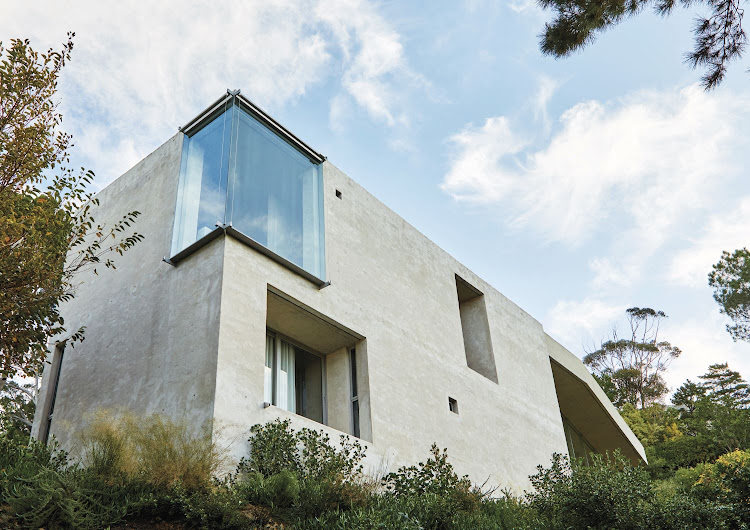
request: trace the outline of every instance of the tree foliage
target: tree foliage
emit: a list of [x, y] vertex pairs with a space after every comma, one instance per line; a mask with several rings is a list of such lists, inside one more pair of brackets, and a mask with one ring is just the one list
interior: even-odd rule
[[750, 388], [741, 376], [739, 372], [732, 370], [728, 367], [728, 363], [710, 365], [707, 372], [698, 378], [703, 380], [703, 387], [707, 396], [713, 401], [734, 408], [747, 408], [750, 404]]
[[747, 393], [747, 385], [739, 373], [730, 369], [726, 363], [711, 365], [698, 383], [688, 380], [676, 390], [672, 397], [672, 408], [656, 403], [638, 410], [626, 403], [620, 410], [622, 416], [643, 444], [649, 461], [649, 468], [654, 476], [663, 477], [670, 475], [680, 468], [695, 466], [703, 462], [710, 462], [727, 452], [750, 449], [750, 406]]
[[[555, 16], [553, 21], [546, 24], [541, 39], [541, 48], [544, 53], [558, 57], [566, 56], [592, 42], [598, 33], [642, 12], [646, 8], [651, 7], [662, 16], [670, 15], [678, 3], [686, 8], [698, 2], [693, 0], [538, 0], [543, 8], [554, 10]], [[686, 55], [686, 62], [694, 68], [703, 66], [706, 70], [702, 78], [703, 85], [707, 90], [716, 87], [724, 78], [728, 64], [741, 56], [746, 44], [746, 35], [742, 27], [743, 11], [740, 6], [740, 0], [704, 0], [711, 14], [698, 18], [694, 26], [695, 44], [693, 51]]]
[[727, 315], [733, 321], [735, 325], [727, 325], [727, 330], [735, 341], [740, 340], [750, 341], [750, 251], [746, 248], [742, 248], [731, 253], [724, 251], [719, 262], [713, 265], [713, 269], [708, 276], [709, 285], [714, 288], [714, 298], [721, 308], [721, 312]]
[[659, 329], [661, 321], [667, 317], [665, 313], [648, 308], [633, 307], [626, 310], [630, 332], [626, 338], [621, 338], [615, 328], [610, 338], [602, 343], [599, 349], [584, 356], [583, 362], [590, 367], [603, 388], [615, 405], [619, 406], [628, 403], [642, 408], [659, 399], [669, 390], [662, 376], [672, 360], [680, 356], [681, 350], [668, 342], [659, 340]]
[[[14, 376], [35, 376], [45, 357], [49, 340], [65, 332], [64, 322], [58, 310], [59, 304], [74, 297], [74, 277], [85, 270], [96, 269], [97, 265], [114, 268], [111, 254], [122, 254], [143, 238], [139, 233], [128, 233], [140, 212], [128, 212], [116, 223], [108, 228], [96, 223], [91, 213], [99, 201], [87, 190], [94, 177], [93, 173], [82, 168], [78, 171], [69, 167], [72, 137], [61, 130], [62, 117], [55, 99], [60, 73], [72, 54], [72, 32], [60, 51], [49, 50], [43, 54], [32, 49], [28, 40], [12, 39], [8, 48], [0, 44], [0, 388]], [[82, 339], [83, 330], [73, 330], [70, 340]]]

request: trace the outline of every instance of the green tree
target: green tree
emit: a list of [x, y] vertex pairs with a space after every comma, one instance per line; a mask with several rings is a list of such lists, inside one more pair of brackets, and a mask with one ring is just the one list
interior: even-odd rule
[[690, 412], [694, 411], [698, 401], [705, 396], [706, 392], [705, 386], [698, 383], [691, 382], [689, 379], [673, 393], [671, 400], [676, 407], [682, 408]]
[[[135, 211], [125, 214], [120, 221], [108, 228], [98, 225], [92, 217], [92, 210], [99, 202], [87, 189], [95, 175], [90, 171], [68, 168], [72, 138], [61, 130], [62, 117], [55, 99], [59, 75], [72, 54], [72, 32], [60, 51], [36, 52], [27, 40], [12, 39], [8, 48], [0, 44], [0, 390], [16, 376], [34, 376], [38, 374], [52, 338], [64, 332], [64, 322], [58, 311], [59, 304], [74, 297], [73, 276], [100, 264], [113, 269], [112, 253], [122, 254], [144, 237], [138, 233], [126, 234], [140, 212]], [[83, 330], [75, 330], [70, 340], [82, 339]]]
[[711, 365], [705, 374], [698, 377], [704, 381], [697, 383], [687, 381], [673, 395], [672, 402], [680, 407], [678, 426], [683, 436], [654, 444], [651, 453], [655, 458], [649, 458], [649, 462], [671, 470], [714, 460], [724, 453], [740, 449], [744, 450], [750, 448], [750, 409], [748, 405], [747, 385], [739, 373], [728, 368], [727, 363]]
[[[688, 7], [698, 2], [691, 0], [617, 0], [538, 0], [543, 8], [554, 10], [555, 18], [545, 25], [540, 44], [543, 53], [559, 57], [566, 56], [592, 42], [596, 34], [642, 12], [646, 8], [651, 7], [662, 16], [670, 15], [677, 4]], [[686, 55], [686, 62], [694, 68], [703, 67], [707, 70], [701, 79], [706, 90], [716, 87], [724, 78], [728, 63], [741, 57], [746, 43], [746, 36], [741, 24], [743, 15], [740, 0], [704, 0], [710, 11], [710, 16], [698, 18], [694, 27], [695, 43], [694, 50]]]
[[735, 325], [727, 325], [727, 330], [735, 341], [740, 340], [750, 341], [750, 252], [746, 247], [731, 253], [724, 251], [719, 262], [713, 265], [713, 269], [708, 276], [709, 285], [714, 288], [714, 298], [721, 308], [721, 312], [730, 317]]
[[710, 365], [707, 372], [703, 375], [698, 377], [704, 381], [703, 386], [710, 399], [721, 404], [734, 408], [745, 408], [750, 406], [750, 388], [738, 372], [728, 368], [728, 363]]
[[643, 408], [661, 398], [668, 390], [663, 375], [672, 360], [680, 356], [681, 350], [668, 342], [659, 340], [659, 329], [661, 321], [668, 316], [664, 312], [646, 308], [633, 307], [626, 310], [629, 327], [629, 335], [625, 338], [619, 338], [616, 328], [609, 339], [603, 342], [598, 350], [586, 354], [582, 360], [593, 372], [595, 376], [609, 392], [610, 399], [619, 407], [626, 403]]
[[642, 409], [635, 408], [631, 403], [626, 403], [619, 412], [633, 432], [645, 447], [648, 447], [683, 436], [678, 425], [679, 415], [677, 409], [657, 403], [652, 404]]

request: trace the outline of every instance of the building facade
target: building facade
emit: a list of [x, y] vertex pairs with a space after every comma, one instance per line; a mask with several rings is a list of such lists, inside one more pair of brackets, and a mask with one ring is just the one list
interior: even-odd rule
[[367, 448], [367, 466], [373, 474], [425, 459], [432, 442], [446, 448], [458, 472], [477, 482], [523, 490], [536, 465], [548, 463], [553, 451], [580, 456], [619, 449], [633, 461], [645, 460], [643, 448], [578, 358], [545, 334], [541, 324], [413, 228], [321, 156], [238, 93], [229, 92], [160, 147], [98, 194], [97, 222], [113, 223], [129, 210], [141, 211], [136, 228], [146, 238], [117, 261], [118, 271], [84, 277], [75, 298], [61, 308], [68, 329], [87, 328], [85, 341], [70, 346], [61, 341], [50, 353], [32, 433], [42, 440], [54, 436], [75, 454], [77, 434], [97, 409], [159, 414], [189, 424], [196, 433], [208, 433], [236, 460], [247, 453], [250, 426], [279, 418], [289, 418], [294, 426], [325, 430], [334, 441], [342, 434], [358, 437]]

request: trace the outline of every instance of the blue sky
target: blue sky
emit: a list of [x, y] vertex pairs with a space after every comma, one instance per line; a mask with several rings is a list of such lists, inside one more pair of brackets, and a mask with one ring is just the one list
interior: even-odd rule
[[5, 41], [14, 36], [30, 38], [36, 48], [60, 45], [69, 29], [77, 32], [73, 61], [66, 69], [60, 91], [66, 128], [76, 138], [75, 162], [95, 171], [101, 188], [169, 138], [183, 124], [229, 88], [237, 88], [416, 227], [544, 324], [545, 329], [577, 355], [599, 342], [621, 319], [627, 306], [651, 306], [670, 315], [661, 336], [684, 350], [666, 377], [672, 388], [704, 372], [709, 363], [726, 361], [750, 378], [750, 343], [732, 343], [705, 277], [722, 251], [750, 245], [750, 181], [747, 177], [750, 100], [747, 60], [736, 63], [719, 89], [707, 94], [697, 84], [701, 73], [684, 65], [683, 54], [692, 48], [692, 20], [702, 10], [678, 10], [667, 20], [647, 12], [599, 36], [593, 45], [563, 61], [540, 55], [537, 37], [549, 16], [528, 0], [491, 1], [369, 2], [362, 0], [187, 2], [3, 2], [0, 6], [0, 37]]

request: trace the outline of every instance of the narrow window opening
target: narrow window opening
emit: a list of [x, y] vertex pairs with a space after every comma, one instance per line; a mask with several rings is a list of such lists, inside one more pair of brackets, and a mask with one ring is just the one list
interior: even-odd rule
[[459, 414], [457, 400], [451, 397], [448, 398], [450, 412], [452, 412], [456, 414]]
[[340, 190], [336, 189], [335, 192], [336, 197], [340, 199], [342, 199], [342, 192]]
[[56, 345], [50, 367], [50, 383], [48, 387], [48, 394], [44, 406], [42, 418], [41, 432], [39, 438], [44, 444], [48, 443], [59, 384], [61, 368], [64, 354], [65, 344], [61, 343]]
[[349, 355], [350, 367], [351, 389], [352, 422], [352, 433], [355, 437], [360, 438], [359, 400], [357, 378], [356, 353], [356, 348], [351, 348]]
[[497, 373], [491, 339], [485, 301], [483, 293], [458, 276], [457, 274], [455, 278], [465, 353], [468, 367], [494, 382], [498, 382]]

